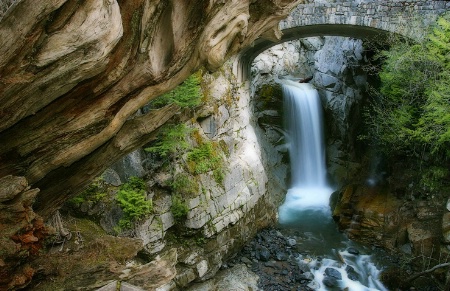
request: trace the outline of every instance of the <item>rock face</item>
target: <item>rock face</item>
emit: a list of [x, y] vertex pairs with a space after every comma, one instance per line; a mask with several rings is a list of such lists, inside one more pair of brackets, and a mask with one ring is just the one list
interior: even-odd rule
[[[152, 99], [173, 88], [202, 66], [212, 71], [220, 67], [226, 59], [278, 24], [299, 1], [190, 1], [139, 1], [91, 0], [87, 1], [57, 0], [39, 1], [6, 1], [0, 16], [0, 36], [2, 43], [0, 50], [0, 141], [0, 177], [13, 175], [21, 180], [16, 186], [29, 184], [35, 190], [36, 202], [32, 207], [45, 219], [66, 200], [79, 191], [116, 159], [154, 138], [151, 133], [170, 119], [183, 119], [183, 115], [176, 115], [178, 108], [171, 106], [142, 115], [133, 114]], [[2, 232], [2, 241], [11, 239]]]
[[[38, 212], [47, 215], [60, 205], [69, 194], [67, 189], [80, 188], [89, 177], [85, 173], [81, 178], [79, 172], [89, 172], [91, 177], [100, 172], [117, 157], [145, 142], [144, 136], [159, 126], [157, 120], [165, 121], [172, 115], [162, 111], [155, 121], [155, 113], [130, 118], [140, 108], [153, 98], [171, 89], [202, 65], [212, 71], [220, 67], [226, 58], [250, 43], [263, 32], [272, 28], [298, 1], [270, 1], [250, 3], [250, 1], [210, 2], [197, 1], [186, 4], [182, 1], [137, 1], [119, 4], [115, 1], [92, 0], [82, 3], [61, 0], [41, 2], [37, 5], [28, 1], [19, 1], [7, 10], [0, 22], [0, 35], [4, 41], [1, 50], [0, 69], [2, 78], [1, 95], [1, 144], [0, 155], [2, 162], [0, 176], [13, 174], [26, 177], [29, 183], [40, 188], [37, 207]], [[61, 183], [63, 177], [70, 177]], [[143, 127], [144, 123], [152, 126]]]
[[[204, 281], [214, 276], [224, 261], [239, 248], [260, 229], [274, 222], [277, 208], [272, 193], [268, 189], [275, 189], [274, 182], [268, 180], [268, 169], [262, 158], [262, 150], [255, 129], [249, 92], [247, 88], [238, 88], [231, 75], [231, 63], [227, 63], [220, 72], [211, 75], [205, 74], [203, 80], [203, 91], [207, 94], [204, 105], [196, 110], [196, 114], [185, 124], [195, 133], [190, 142], [194, 144], [200, 142], [221, 145], [217, 150], [224, 157], [223, 179], [219, 180], [215, 179], [213, 171], [197, 174], [186, 169], [186, 157], [172, 161], [169, 166], [157, 167], [152, 163], [143, 176], [149, 186], [147, 191], [153, 202], [153, 213], [139, 222], [133, 230], [134, 236], [141, 239], [143, 243], [143, 252], [149, 259], [174, 247], [179, 255], [175, 258], [176, 274], [168, 285], [184, 288], [194, 281]], [[105, 181], [122, 183], [126, 181], [126, 173], [146, 166], [144, 160], [152, 158], [150, 154], [138, 149], [114, 165], [104, 173]], [[196, 190], [179, 198], [188, 208], [187, 215], [181, 221], [176, 219], [172, 207], [173, 197], [181, 193], [170, 188], [171, 183], [182, 174], [195, 183]], [[102, 209], [100, 222], [108, 220], [113, 222], [101, 225], [111, 233], [114, 228], [114, 208], [106, 209], [102, 207], [92, 208], [87, 207], [83, 210], [87, 215]]]
[[401, 202], [385, 189], [375, 188], [359, 185], [349, 185], [337, 194], [337, 203], [333, 211], [333, 217], [338, 224], [341, 230], [345, 231], [351, 240], [362, 241], [370, 245], [379, 245], [393, 250], [398, 246], [407, 243], [406, 232], [406, 226], [401, 223], [408, 220], [407, 216], [412, 214], [410, 213], [400, 212]]
[[431, 267], [439, 263], [442, 257], [446, 257], [448, 253], [446, 236], [448, 236], [448, 211], [442, 209], [439, 199], [426, 201], [407, 201], [397, 198], [394, 192], [387, 187], [375, 187], [358, 184], [352, 184], [345, 187], [333, 194], [335, 202], [332, 206], [334, 219], [341, 230], [347, 234], [351, 239], [371, 245], [380, 246], [396, 253], [401, 251], [401, 255], [412, 256], [411, 262], [417, 266], [426, 263]]
[[0, 261], [0, 285], [1, 289], [8, 290], [17, 287], [25, 287], [30, 281], [35, 271], [29, 264], [21, 264], [21, 261], [25, 259], [30, 255], [35, 256], [43, 246], [43, 240], [48, 234], [48, 230], [41, 218], [33, 212], [32, 207], [35, 197], [38, 193], [40, 189], [31, 189], [27, 183], [26, 178], [8, 175], [0, 179], [0, 230], [2, 235], [0, 239], [1, 244]]

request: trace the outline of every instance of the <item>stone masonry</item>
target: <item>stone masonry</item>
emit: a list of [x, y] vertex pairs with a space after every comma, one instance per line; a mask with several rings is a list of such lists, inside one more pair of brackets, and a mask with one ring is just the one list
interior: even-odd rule
[[387, 1], [371, 1], [367, 0], [351, 1], [325, 1], [314, 1], [307, 4], [299, 5], [293, 10], [288, 18], [280, 23], [280, 28], [283, 30], [303, 26], [327, 24], [351, 25], [372, 27], [377, 29], [401, 34], [413, 38], [417, 38], [415, 26], [410, 22], [420, 15], [422, 23], [426, 24], [435, 20], [437, 16], [449, 10], [450, 8], [450, 2], [446, 1], [403, 0]]
[[255, 41], [252, 46], [242, 51], [234, 65], [234, 73], [240, 81], [246, 81], [249, 76], [250, 65], [258, 55], [267, 49], [277, 44], [291, 40], [319, 36], [343, 36], [361, 39], [385, 37], [389, 33], [396, 33], [414, 39], [421, 39], [427, 33], [419, 33], [422, 28], [435, 21], [438, 16], [450, 10], [450, 1], [442, 1], [406, 0], [384, 1], [358, 0], [354, 1], [326, 0], [315, 0], [305, 4], [298, 5], [284, 21], [280, 22], [281, 37], [279, 40], [260, 38]]

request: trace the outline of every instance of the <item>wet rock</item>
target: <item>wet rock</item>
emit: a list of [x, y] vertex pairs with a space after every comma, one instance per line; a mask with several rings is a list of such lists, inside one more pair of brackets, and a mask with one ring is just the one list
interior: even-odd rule
[[294, 246], [298, 243], [297, 242], [295, 239], [291, 238], [288, 239], [288, 243], [290, 246]]
[[338, 280], [342, 280], [342, 276], [340, 272], [337, 270], [333, 268], [326, 268], [325, 271], [326, 276], [331, 277], [332, 277]]
[[261, 237], [265, 242], [270, 244], [272, 241], [273, 240], [269, 234], [262, 234]]
[[445, 212], [442, 218], [442, 229], [443, 241], [447, 244], [449, 244], [450, 242], [450, 212], [447, 212], [446, 214]]
[[251, 263], [253, 262], [246, 257], [242, 257], [241, 260], [241, 262], [245, 264], [249, 265], [253, 264]]
[[412, 254], [412, 248], [410, 243], [405, 243], [407, 244], [403, 244], [399, 249], [404, 253], [410, 255]]
[[347, 276], [350, 280], [355, 281], [359, 281], [359, 275], [354, 269], [352, 266], [347, 266], [346, 268]]
[[355, 255], [359, 255], [359, 251], [356, 249], [351, 247], [347, 249], [348, 253]]
[[338, 283], [336, 278], [332, 277], [325, 277], [322, 281], [324, 285], [331, 288], [339, 286], [338, 285]]
[[320, 284], [316, 281], [311, 281], [311, 282], [307, 284], [307, 287], [313, 290], [317, 290], [320, 289]]
[[299, 279], [303, 280], [312, 281], [314, 279], [314, 275], [310, 272], [306, 272], [304, 273], [299, 275]]
[[269, 250], [266, 247], [262, 246], [258, 253], [259, 260], [266, 262], [270, 260], [271, 255]]
[[267, 262], [266, 262], [263, 264], [267, 267], [271, 267], [270, 268], [276, 269], [277, 267], [275, 263], [271, 261]]
[[286, 261], [288, 258], [287, 254], [283, 252], [277, 252], [276, 255], [276, 259], [279, 261]]
[[308, 272], [310, 271], [310, 267], [309, 266], [306, 262], [300, 261], [299, 260], [298, 266], [300, 270], [304, 273]]

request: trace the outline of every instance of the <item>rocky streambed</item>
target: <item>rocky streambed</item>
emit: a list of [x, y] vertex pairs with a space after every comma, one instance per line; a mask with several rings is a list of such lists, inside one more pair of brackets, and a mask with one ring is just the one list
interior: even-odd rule
[[[307, 239], [304, 233], [278, 228], [269, 228], [261, 231], [250, 241], [245, 245], [241, 251], [220, 268], [225, 272], [237, 268], [242, 269], [244, 265], [248, 270], [247, 277], [257, 276], [257, 289], [266, 291], [299, 290], [346, 290], [367, 290], [367, 288], [374, 288], [380, 290], [386, 290], [374, 276], [380, 272], [371, 273], [357, 268], [358, 263], [363, 261], [367, 264], [369, 257], [357, 248], [351, 246], [342, 251], [335, 251], [335, 257], [331, 259], [319, 255], [315, 255], [312, 250], [303, 249], [301, 241]], [[375, 265], [369, 268], [376, 269]]]
[[299, 264], [300, 255], [297, 246], [297, 241], [293, 238], [285, 237], [278, 229], [265, 229], [258, 233], [255, 238], [248, 243], [235, 257], [222, 266], [223, 269], [232, 267], [237, 264], [244, 264], [259, 277], [258, 287], [264, 290], [309, 290], [314, 289], [314, 277], [310, 271], [307, 264]]

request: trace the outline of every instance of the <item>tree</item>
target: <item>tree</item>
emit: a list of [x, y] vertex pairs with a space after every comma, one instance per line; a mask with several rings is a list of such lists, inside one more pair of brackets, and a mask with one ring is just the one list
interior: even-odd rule
[[450, 155], [450, 30], [450, 14], [445, 14], [439, 18], [436, 24], [431, 30], [427, 38], [422, 43], [398, 42], [392, 45], [389, 50], [383, 51], [377, 56], [382, 58], [382, 67], [379, 73], [381, 84], [380, 89], [367, 115], [367, 122], [369, 135], [376, 140], [378, 145], [384, 153], [391, 157], [401, 156], [426, 158], [430, 171], [424, 170], [427, 174], [429, 179], [441, 179], [448, 174], [448, 162]]
[[410, 155], [416, 152], [416, 149], [426, 147], [428, 152], [433, 154], [435, 158], [448, 158], [447, 150], [450, 140], [450, 125], [449, 94], [450, 75], [448, 71], [450, 67], [450, 15], [444, 15], [439, 20], [427, 39], [423, 43], [413, 44], [406, 42], [396, 44], [387, 51], [383, 51], [381, 55], [384, 60], [381, 72], [379, 74], [381, 82], [380, 93], [372, 108], [373, 112], [369, 114], [370, 118], [369, 122], [372, 135], [377, 136], [384, 150], [391, 153], [401, 151], [402, 154]]

